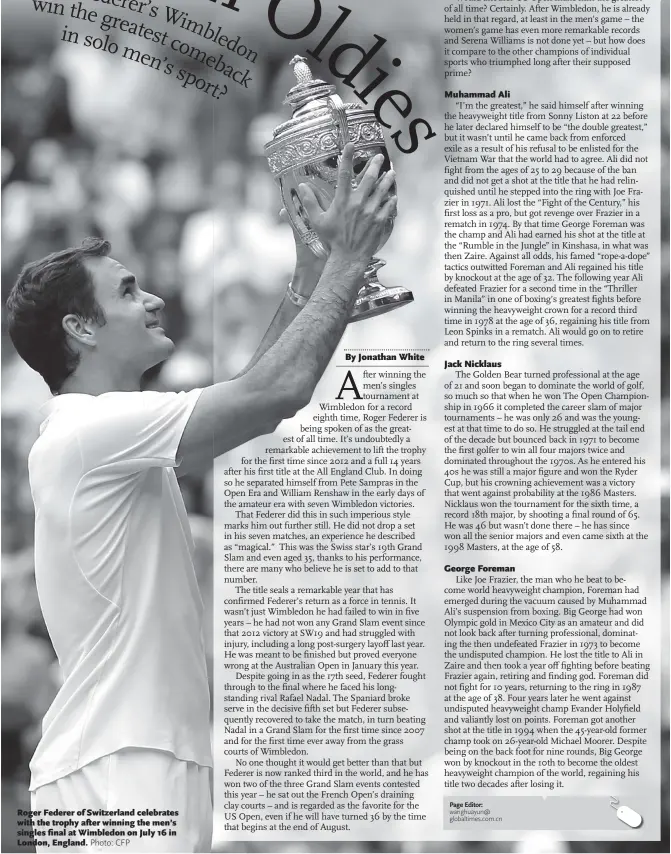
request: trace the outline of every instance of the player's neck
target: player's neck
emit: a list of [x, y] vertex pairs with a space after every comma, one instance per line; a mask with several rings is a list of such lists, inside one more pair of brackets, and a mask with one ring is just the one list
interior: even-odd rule
[[86, 364], [80, 363], [75, 371], [65, 382], [61, 388], [60, 394], [77, 393], [97, 396], [108, 392], [120, 392], [139, 391], [141, 387], [141, 375], [137, 375], [136, 371], [124, 370], [121, 366], [109, 367], [92, 361]]

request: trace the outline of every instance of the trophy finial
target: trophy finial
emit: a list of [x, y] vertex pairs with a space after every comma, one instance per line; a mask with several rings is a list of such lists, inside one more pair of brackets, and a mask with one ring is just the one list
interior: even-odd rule
[[307, 58], [297, 55], [292, 58], [290, 62], [297, 80], [298, 84], [303, 84], [313, 82], [313, 76], [306, 59]]

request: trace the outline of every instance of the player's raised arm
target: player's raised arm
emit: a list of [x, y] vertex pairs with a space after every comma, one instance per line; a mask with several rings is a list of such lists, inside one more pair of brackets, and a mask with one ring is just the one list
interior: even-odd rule
[[378, 178], [384, 158], [380, 155], [371, 160], [357, 188], [352, 187], [354, 146], [347, 144], [343, 153], [334, 200], [328, 210], [322, 210], [316, 197], [307, 185], [298, 188], [312, 226], [331, 252], [319, 282], [306, 306], [276, 342], [246, 374], [232, 381], [216, 384], [203, 391], [184, 430], [179, 448], [182, 468], [188, 470], [265, 433], [272, 432], [283, 419], [291, 417], [308, 403], [344, 331], [365, 270], [379, 243], [387, 219], [395, 211], [396, 197], [388, 195], [394, 181], [393, 170]]

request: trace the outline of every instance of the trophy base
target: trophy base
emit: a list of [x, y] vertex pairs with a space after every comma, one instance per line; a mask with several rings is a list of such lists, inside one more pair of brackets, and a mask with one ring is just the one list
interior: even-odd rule
[[377, 271], [386, 263], [375, 257], [364, 274], [365, 284], [361, 287], [356, 300], [349, 321], [351, 323], [377, 316], [413, 302], [414, 297], [411, 291], [403, 287], [388, 288], [380, 284], [377, 277]]

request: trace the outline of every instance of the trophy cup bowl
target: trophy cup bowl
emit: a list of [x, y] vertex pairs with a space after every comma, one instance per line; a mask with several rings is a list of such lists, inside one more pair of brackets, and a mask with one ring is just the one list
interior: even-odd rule
[[[353, 186], [357, 186], [369, 160], [378, 154], [385, 156], [380, 174], [392, 168], [381, 127], [372, 111], [363, 109], [353, 104], [344, 104], [335, 93], [335, 87], [320, 80], [315, 80], [304, 58], [296, 55], [291, 62], [298, 83], [290, 91], [285, 102], [293, 107], [292, 119], [274, 129], [273, 140], [265, 146], [265, 153], [292, 225], [303, 241], [317, 257], [327, 258], [328, 251], [312, 228], [298, 193], [298, 187], [302, 182], [310, 185], [325, 210], [335, 197], [341, 153], [346, 143], [351, 141], [355, 147], [353, 163]], [[386, 262], [374, 256], [366, 271], [350, 317], [353, 322], [381, 314], [413, 301], [412, 292], [403, 287], [387, 288], [378, 281], [377, 272]], [[388, 218], [377, 252], [386, 243], [394, 227], [394, 216]]]

